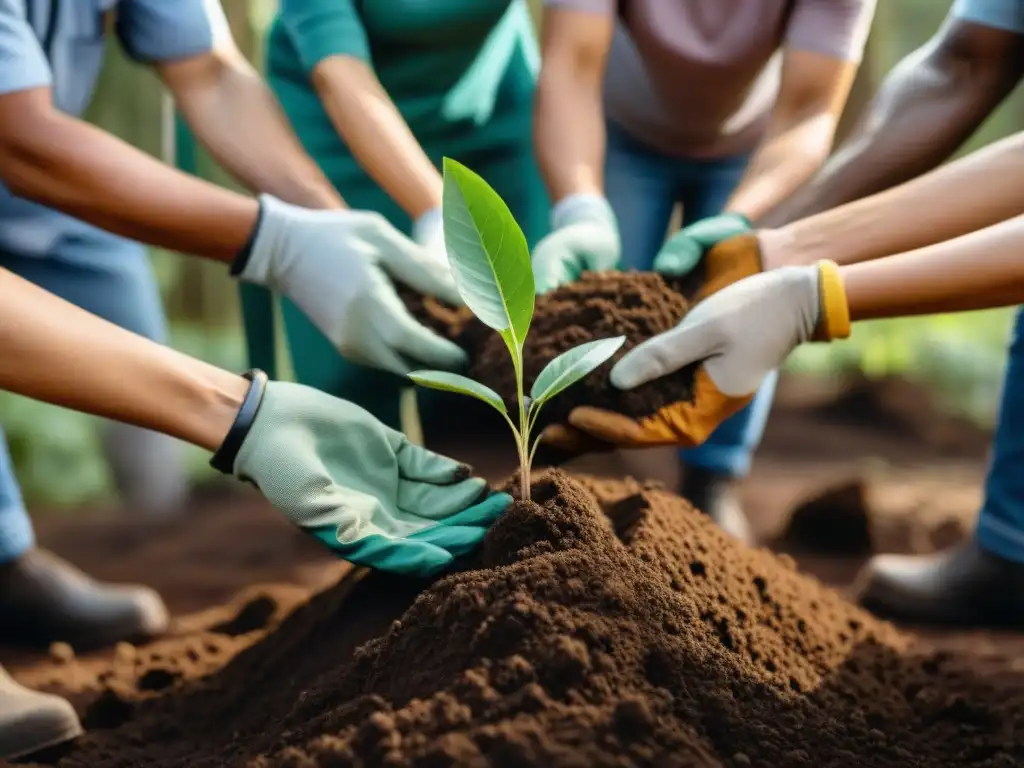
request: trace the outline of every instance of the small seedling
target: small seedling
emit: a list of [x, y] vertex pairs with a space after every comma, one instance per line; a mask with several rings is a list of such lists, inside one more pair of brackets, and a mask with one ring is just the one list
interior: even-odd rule
[[504, 201], [482, 178], [454, 160], [444, 157], [442, 216], [446, 250], [458, 291], [466, 304], [478, 319], [499, 333], [511, 354], [517, 390], [518, 424], [510, 416], [504, 402], [497, 392], [465, 376], [442, 371], [418, 371], [408, 374], [412, 380], [425, 387], [469, 395], [489, 404], [504, 416], [514, 435], [520, 463], [520, 490], [523, 501], [530, 499], [530, 470], [539, 439], [530, 444], [531, 433], [543, 404], [608, 360], [624, 344], [625, 336], [591, 341], [563, 353], [547, 364], [535, 380], [527, 397], [523, 391], [523, 349], [534, 311], [535, 287], [530, 255], [525, 237]]

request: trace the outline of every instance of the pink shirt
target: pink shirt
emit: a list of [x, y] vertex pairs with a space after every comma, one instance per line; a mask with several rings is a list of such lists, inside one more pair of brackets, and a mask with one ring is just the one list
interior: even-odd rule
[[604, 97], [607, 118], [654, 149], [677, 156], [700, 158], [722, 157], [752, 151], [761, 139], [779, 91], [782, 49], [796, 49], [820, 53], [837, 59], [860, 62], [874, 13], [876, 0], [545, 0], [546, 5], [617, 16], [616, 30], [605, 75]]

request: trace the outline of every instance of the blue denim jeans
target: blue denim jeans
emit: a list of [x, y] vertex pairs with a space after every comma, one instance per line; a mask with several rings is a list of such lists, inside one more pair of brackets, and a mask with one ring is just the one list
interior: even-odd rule
[[985, 497], [977, 525], [977, 540], [983, 548], [1009, 560], [1024, 563], [1024, 462], [1024, 308], [1018, 310], [1009, 349], [1008, 362], [1004, 376], [998, 421], [994, 437], [985, 488]]
[[[750, 159], [745, 155], [704, 161], [668, 156], [655, 151], [609, 122], [605, 174], [606, 193], [618, 220], [623, 248], [622, 269], [649, 270], [665, 239], [674, 206], [682, 203], [685, 225], [719, 213], [738, 184]], [[761, 440], [773, 397], [777, 376], [774, 371], [764, 382], [750, 405], [726, 421], [698, 448], [680, 451], [686, 464], [734, 477], [741, 477], [749, 472], [752, 454]]]
[[[139, 244], [97, 231], [61, 242], [52, 255], [32, 258], [0, 253], [0, 266], [85, 309], [129, 330], [157, 341], [164, 341], [166, 334], [165, 318], [158, 289], [147, 254]], [[0, 429], [0, 563], [12, 561], [34, 545], [34, 535], [13, 470], [4, 435]], [[161, 449], [160, 470], [173, 472], [176, 453], [166, 453], [167, 446], [177, 452], [177, 447], [170, 438], [145, 431], [146, 440], [156, 441]], [[165, 462], [170, 455], [170, 466]], [[143, 432], [132, 427], [126, 429]]]

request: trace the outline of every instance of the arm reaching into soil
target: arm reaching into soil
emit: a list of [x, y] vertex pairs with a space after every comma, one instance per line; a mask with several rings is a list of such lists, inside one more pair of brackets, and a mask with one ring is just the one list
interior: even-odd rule
[[414, 238], [442, 263], [446, 261], [440, 218], [442, 176], [420, 145], [373, 70], [369, 41], [356, 4], [348, 0], [324, 2], [302, 2], [286, 0], [280, 6], [279, 21], [297, 50], [311, 82], [335, 130], [370, 177], [410, 216], [414, 223]]
[[787, 20], [779, 91], [766, 134], [755, 152], [745, 175], [724, 209], [741, 214], [755, 221], [776, 206], [815, 173], [828, 156], [838, 123], [860, 64], [874, 14], [876, 0], [839, 0], [823, 3], [811, 1], [795, 2]]
[[654, 267], [664, 274], [679, 276], [700, 269], [693, 277], [701, 299], [741, 278], [776, 266], [810, 264], [826, 258], [845, 265], [929, 245], [999, 222], [1024, 211], [1024, 192], [1018, 182], [1024, 162], [1024, 135], [1014, 136], [937, 171], [932, 170], [951, 155], [1018, 83], [1024, 71], [1024, 31], [1013, 16], [1015, 4], [1001, 6], [992, 13], [1010, 14], [1004, 19], [988, 18], [989, 23], [968, 20], [980, 5], [958, 2], [935, 37], [892, 69], [866, 113], [821, 171], [807, 184], [756, 223], [763, 226], [760, 250], [756, 238], [748, 237], [720, 249], [714, 246], [743, 229], [728, 221], [706, 220], [681, 231], [666, 244]]
[[999, 222], [1024, 212], [1024, 143], [1023, 131], [990, 145], [966, 157], [892, 189], [775, 230], [762, 230], [759, 234], [762, 268], [769, 269], [789, 265], [808, 265], [826, 257], [841, 265], [853, 264], [938, 243]]
[[222, 443], [249, 388], [246, 380], [133, 334], [86, 312], [7, 271], [0, 269], [0, 388], [46, 402], [159, 431], [212, 451]]
[[274, 97], [259, 75], [236, 47], [218, 6], [214, 6], [220, 18], [216, 28], [224, 30], [215, 38], [213, 51], [185, 59], [158, 63], [156, 69], [197, 138], [224, 167], [251, 190], [272, 194], [291, 203], [311, 208], [337, 208], [343, 205], [342, 199], [312, 158], [303, 150]]
[[244, 247], [257, 224], [258, 202], [174, 170], [111, 135], [80, 120], [60, 113], [54, 106], [49, 85], [0, 94], [0, 178], [14, 194], [65, 212], [112, 232], [150, 244], [230, 263]]
[[[49, 67], [33, 31], [9, 0], [0, 0], [0, 54], [7, 62], [0, 76], [0, 177], [14, 193], [62, 211], [113, 232], [144, 242], [232, 263], [232, 272], [242, 280], [269, 287], [291, 298], [347, 358], [402, 374], [423, 363], [449, 369], [465, 364], [463, 351], [412, 320], [396, 295], [391, 279], [398, 279], [423, 292], [458, 302], [458, 294], [449, 270], [396, 231], [380, 215], [344, 210], [315, 212], [291, 206], [267, 195], [256, 201], [182, 174], [85, 122], [63, 114], [54, 106]], [[133, 6], [134, 11], [166, 9], [166, 4]]]
[[489, 495], [484, 479], [470, 477], [469, 467], [408, 443], [403, 435], [380, 424], [366, 411], [314, 389], [290, 383], [269, 382], [260, 371], [246, 377], [232, 374], [123, 330], [68, 303], [6, 271], [0, 269], [0, 388], [58, 405], [160, 431], [215, 452], [211, 463], [219, 470], [254, 484], [285, 516], [347, 560], [363, 565], [420, 576], [431, 575], [474, 547], [512, 500], [505, 494]]
[[402, 374], [423, 363], [448, 369], [462, 367], [466, 356], [456, 346], [413, 321], [401, 304], [389, 278], [396, 278], [419, 290], [450, 301], [459, 301], [448, 267], [431, 261], [425, 252], [397, 232], [380, 215], [346, 210], [315, 212], [293, 207], [266, 195], [261, 203], [182, 174], [84, 122], [62, 115], [53, 107], [49, 88], [35, 88], [0, 96], [0, 176], [15, 193], [41, 202], [114, 232], [152, 244], [233, 263], [232, 272], [242, 280], [270, 287], [291, 298], [346, 357]]
[[542, 27], [542, 65], [535, 103], [534, 127], [537, 158], [554, 204], [551, 217], [552, 233], [537, 244], [533, 256], [537, 292], [544, 293], [576, 279], [584, 271], [615, 268], [622, 254], [616, 219], [602, 189], [606, 141], [601, 89], [615, 22], [616, 3], [605, 0], [547, 0]]
[[[668, 404], [647, 419], [639, 421], [591, 408], [578, 408], [569, 415], [570, 426], [614, 446], [698, 445], [714, 428], [748, 402], [766, 374], [780, 366], [795, 347], [809, 341], [826, 341], [848, 337], [851, 321], [981, 309], [1024, 303], [1024, 264], [1019, 257], [1024, 240], [1024, 216], [1018, 216], [988, 228], [943, 243], [867, 263], [840, 267], [826, 260], [813, 265], [784, 267], [746, 278], [728, 286], [696, 306], [676, 328], [640, 344], [621, 359], [610, 373], [613, 386], [628, 390], [696, 364], [695, 394], [691, 401]], [[555, 443], [565, 428], [551, 432]]]
[[[981, 124], [1024, 76], [1024, 35], [1013, 29], [990, 26], [959, 18], [955, 7], [938, 32], [923, 46], [903, 59], [888, 75], [865, 113], [859, 120], [848, 137], [820, 171], [810, 182], [757, 222], [765, 226], [779, 226], [888, 189], [930, 171], [948, 158]], [[971, 225], [965, 220], [960, 234], [993, 221]]]

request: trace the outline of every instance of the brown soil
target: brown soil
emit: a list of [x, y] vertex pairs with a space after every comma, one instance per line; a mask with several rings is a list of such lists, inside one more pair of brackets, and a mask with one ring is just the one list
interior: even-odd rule
[[[0, 660], [25, 684], [69, 695], [93, 730], [71, 750], [44, 755], [42, 764], [125, 766], [481, 765], [477, 752], [493, 755], [490, 765], [559, 765], [842, 766], [1021, 765], [1023, 638], [1010, 632], [919, 630], [906, 634], [874, 621], [817, 582], [792, 570], [793, 559], [749, 550], [719, 534], [682, 501], [651, 483], [577, 476], [615, 523], [609, 528], [585, 493], [568, 487], [560, 496], [578, 503], [516, 509], [494, 529], [476, 569], [439, 582], [415, 599], [422, 586], [349, 571], [250, 494], [213, 495], [197, 500], [183, 517], [158, 523], [92, 511], [40, 517], [39, 539], [101, 579], [142, 580], [159, 589], [179, 618], [174, 634], [144, 646], [79, 656], [58, 644], [48, 658], [0, 647]], [[807, 495], [860, 483], [867, 489], [832, 496], [854, 501], [845, 514], [859, 537], [867, 527], [873, 550], [928, 551], [968, 532], [977, 504], [986, 435], [964, 426], [955, 446], [906, 431], [896, 434], [863, 420], [846, 423], [812, 385], [786, 379], [745, 495], [746, 507], [762, 536], [775, 538]], [[828, 509], [818, 503], [816, 545], [780, 538], [802, 568], [841, 588], [849, 584], [865, 552], [822, 552]], [[463, 442], [450, 448], [496, 477], [510, 471], [503, 433], [499, 443]], [[861, 460], [884, 458], [884, 472], [863, 472]], [[593, 471], [623, 472], [612, 456]]]
[[[518, 503], [495, 525], [468, 569], [428, 586], [357, 571], [302, 606], [221, 670], [201, 682], [186, 682], [187, 670], [152, 660], [145, 670], [124, 661], [125, 674], [111, 670], [85, 719], [94, 730], [58, 762], [63, 767], [248, 765], [252, 768], [334, 766], [745, 766], [749, 765], [1014, 766], [1023, 761], [1024, 677], [1005, 661], [988, 665], [929, 650], [886, 623], [879, 622], [796, 569], [792, 559], [746, 548], [723, 534], [678, 496], [631, 482], [550, 474], [535, 482], [533, 503]], [[250, 600], [231, 626], [256, 630], [275, 610]], [[201, 666], [207, 649], [183, 640], [174, 654]]]
[[[639, 343], [674, 327], [685, 315], [689, 306], [683, 295], [671, 289], [659, 275], [652, 273], [585, 273], [579, 281], [537, 298], [531, 328], [524, 347], [524, 379], [527, 390], [546, 364], [565, 351], [592, 340], [624, 335], [627, 342], [612, 360], [547, 403], [541, 415], [542, 423], [563, 422], [572, 408], [581, 404], [604, 408], [638, 418], [651, 415], [666, 404], [692, 398], [693, 367], [627, 392], [614, 389], [607, 380], [613, 363]], [[498, 392], [511, 405], [515, 403], [516, 387], [509, 353], [499, 335], [475, 319], [467, 309], [455, 310], [436, 300], [407, 293], [403, 295], [410, 310], [431, 328], [465, 347], [474, 363], [468, 375]]]

